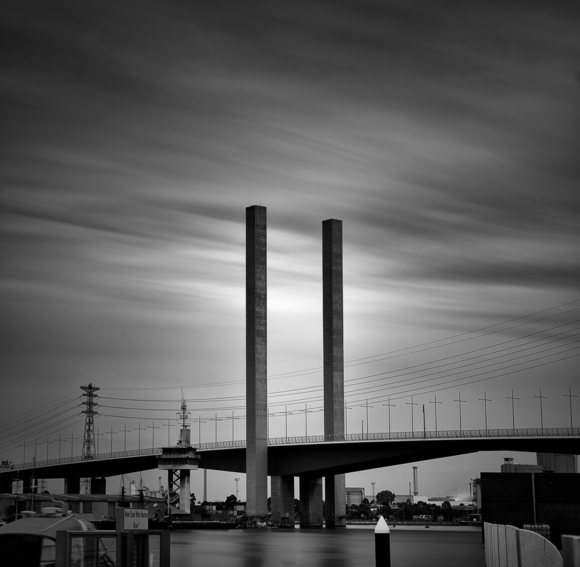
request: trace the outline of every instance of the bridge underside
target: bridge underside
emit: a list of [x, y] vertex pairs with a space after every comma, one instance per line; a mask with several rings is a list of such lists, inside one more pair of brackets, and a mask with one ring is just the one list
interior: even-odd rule
[[[506, 451], [560, 453], [576, 454], [580, 453], [580, 439], [546, 438], [529, 438], [523, 439], [505, 438], [483, 439], [409, 440], [401, 441], [371, 441], [355, 443], [343, 442], [280, 446], [269, 446], [268, 451], [268, 476], [307, 475], [326, 476], [410, 463], [483, 451]], [[242, 462], [236, 455], [227, 451], [209, 451], [202, 454], [200, 465], [210, 469], [237, 472], [245, 472], [242, 468], [231, 468]]]
[[[65, 464], [59, 464], [47, 466], [37, 466], [34, 473], [36, 478], [51, 479], [73, 477], [110, 477], [125, 474], [135, 473], [158, 468], [157, 455], [142, 455], [129, 458], [109, 459], [97, 459]], [[0, 472], [0, 478], [8, 476], [15, 479], [17, 471], [9, 471], [7, 472]], [[18, 471], [20, 477], [32, 474], [32, 469], [22, 469]]]
[[[268, 447], [268, 476], [303, 476], [307, 475], [326, 476], [416, 462], [483, 451], [511, 451], [580, 454], [580, 438], [532, 437], [528, 438], [506, 438], [414, 440], [390, 440], [354, 442], [336, 442], [272, 446]], [[156, 454], [111, 459], [97, 459], [66, 464], [36, 467], [35, 474], [36, 478], [97, 477], [109, 477], [159, 468]], [[199, 450], [199, 468], [240, 473], [246, 473], [246, 448], [233, 448], [216, 450]], [[1, 481], [15, 478], [16, 471], [0, 472]], [[31, 469], [19, 470], [20, 477], [31, 474]]]

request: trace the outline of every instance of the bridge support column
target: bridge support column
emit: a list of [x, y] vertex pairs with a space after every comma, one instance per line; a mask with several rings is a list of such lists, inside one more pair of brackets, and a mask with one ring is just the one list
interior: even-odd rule
[[81, 481], [80, 477], [66, 477], [64, 480], [64, 494], [80, 494]]
[[102, 495], [106, 494], [106, 478], [102, 477], [92, 477], [90, 486], [91, 488], [91, 494], [95, 494]]
[[271, 476], [271, 519], [273, 524], [294, 526], [294, 478], [291, 474], [286, 476]]
[[322, 477], [308, 476], [300, 476], [300, 500], [302, 509], [300, 523], [300, 528], [319, 528], [323, 527], [322, 481]]
[[15, 472], [9, 476], [4, 476], [0, 477], [0, 493], [11, 494], [13, 487], [13, 481], [22, 481], [22, 489], [24, 494], [28, 494], [31, 493], [31, 477], [28, 475], [21, 477]]
[[346, 507], [345, 474], [325, 476], [325, 519], [327, 528], [340, 527], [346, 527]]
[[2, 476], [1, 478], [0, 476], [0, 493], [8, 494], [12, 493], [12, 480], [10, 477], [6, 476]]
[[180, 499], [180, 510], [188, 514], [189, 514], [191, 510], [190, 505], [190, 497], [191, 493], [190, 484], [190, 470], [180, 470], [180, 493], [179, 491]]
[[[323, 250], [323, 330], [324, 388], [324, 434], [328, 440], [341, 440], [345, 437], [344, 416], [344, 340], [343, 317], [343, 270], [342, 247], [342, 221], [335, 219], [330, 219], [322, 222]], [[327, 527], [346, 527], [345, 490], [345, 475], [335, 475], [325, 477], [325, 493], [326, 497], [325, 516]]]
[[246, 416], [246, 435], [247, 515], [251, 517], [263, 517], [268, 514], [267, 499], [267, 461], [268, 457], [267, 436], [267, 264], [266, 206], [253, 206], [246, 209]]

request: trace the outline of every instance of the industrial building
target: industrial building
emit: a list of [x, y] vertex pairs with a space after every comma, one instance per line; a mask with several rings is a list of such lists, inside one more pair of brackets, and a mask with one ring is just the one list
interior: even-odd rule
[[346, 487], [345, 490], [346, 506], [355, 505], [360, 505], [365, 498], [365, 489], [360, 487]]

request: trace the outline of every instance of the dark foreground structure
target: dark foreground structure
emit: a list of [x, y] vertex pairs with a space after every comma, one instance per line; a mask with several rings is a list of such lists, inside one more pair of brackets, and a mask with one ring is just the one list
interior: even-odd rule
[[562, 534], [580, 535], [580, 475], [559, 473], [481, 473], [481, 496], [482, 518], [484, 522], [509, 525], [522, 528], [526, 525], [548, 525], [550, 529], [549, 540], [560, 549]]

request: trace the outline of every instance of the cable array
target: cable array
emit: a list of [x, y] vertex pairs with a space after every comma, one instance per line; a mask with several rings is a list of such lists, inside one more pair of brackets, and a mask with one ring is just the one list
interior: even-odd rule
[[[580, 354], [580, 319], [574, 318], [563, 322], [549, 321], [576, 313], [580, 308], [574, 307], [563, 311], [557, 308], [548, 309], [450, 337], [345, 362], [345, 396], [351, 404], [361, 403], [370, 396], [377, 402], [436, 392], [512, 375], [576, 357]], [[277, 409], [290, 405], [309, 403], [312, 412], [323, 408], [322, 366], [269, 376], [269, 382], [282, 380], [287, 381], [302, 376], [317, 374], [321, 377], [314, 385], [281, 389], [270, 388], [268, 405], [275, 414]], [[233, 395], [196, 397], [191, 408], [192, 412], [220, 412], [245, 409], [245, 394]], [[101, 400], [158, 403], [176, 402], [175, 400], [102, 396]], [[230, 389], [237, 384], [244, 384], [244, 379], [227, 382], [196, 384], [195, 388], [223, 386]], [[388, 368], [355, 375], [356, 370], [382, 363]], [[102, 407], [117, 410], [135, 410], [131, 406], [103, 403]], [[424, 361], [414, 362], [418, 355], [436, 354]], [[456, 352], [448, 352], [451, 347], [471, 345], [471, 348], [463, 348]], [[148, 405], [143, 411], [168, 411]], [[519, 333], [515, 338], [504, 338], [507, 333]], [[390, 367], [394, 359], [401, 361], [396, 368]], [[540, 324], [542, 329], [530, 330], [531, 326]], [[481, 344], [485, 340], [493, 339], [490, 344]], [[446, 352], [445, 356], [436, 356], [438, 352]], [[546, 314], [556, 309], [556, 313]], [[527, 328], [529, 332], [520, 332]]]
[[46, 443], [43, 439], [64, 431], [68, 431], [83, 420], [80, 416], [79, 400], [81, 396], [76, 392], [70, 392], [63, 396], [30, 410], [23, 412], [17, 419], [0, 421], [0, 428], [2, 432], [0, 436], [0, 450], [1, 454], [14, 450], [20, 446], [23, 450], [23, 454], [26, 455], [26, 448], [35, 445], [32, 440], [37, 439], [36, 449]]
[[[580, 355], [580, 318], [576, 318], [579, 299], [558, 306], [476, 329], [408, 347], [349, 360], [345, 364], [345, 398], [352, 408], [370, 399], [375, 403], [428, 394], [516, 375], [545, 366], [557, 364]], [[245, 405], [244, 379], [148, 388], [102, 388], [99, 398], [99, 418], [161, 423], [154, 430], [167, 426], [169, 432], [181, 399], [181, 390], [197, 392], [189, 406], [194, 422], [204, 423], [224, 421], [244, 420]], [[22, 447], [24, 455], [31, 439], [36, 439], [36, 450], [43, 443], [42, 439], [70, 430], [83, 421], [78, 392], [70, 393], [23, 413], [15, 420], [0, 422], [0, 454]], [[318, 412], [323, 410], [322, 366], [269, 375], [268, 407], [270, 416]], [[112, 448], [114, 435], [131, 431], [123, 429], [98, 434], [109, 437]], [[311, 383], [313, 375], [316, 383], [301, 386], [299, 379], [306, 376]], [[119, 391], [138, 392], [137, 397], [115, 395]], [[205, 388], [212, 388], [212, 395], [202, 396], [197, 393]], [[157, 396], [160, 391], [176, 392], [176, 396]], [[144, 392], [153, 392], [156, 396], [142, 397]], [[224, 389], [224, 395], [214, 395], [218, 389]], [[139, 422], [139, 434], [144, 429]]]

